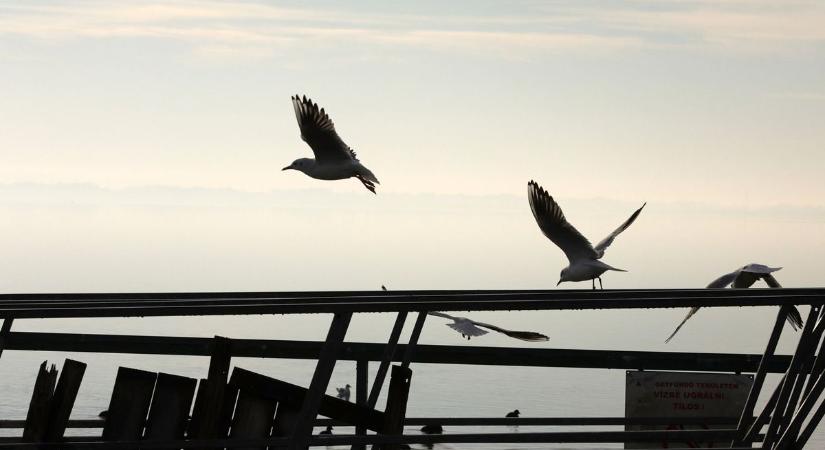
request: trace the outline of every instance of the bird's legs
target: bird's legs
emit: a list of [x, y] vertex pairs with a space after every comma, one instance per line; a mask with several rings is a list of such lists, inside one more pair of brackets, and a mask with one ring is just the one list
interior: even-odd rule
[[[600, 286], [600, 290], [601, 288], [603, 291], [602, 281], [600, 277], [597, 277], [599, 281]], [[595, 285], [594, 288], [595, 290]]]
[[592, 284], [592, 289], [594, 290], [596, 289], [595, 284], [595, 278], [593, 278], [592, 280], [591, 278]]

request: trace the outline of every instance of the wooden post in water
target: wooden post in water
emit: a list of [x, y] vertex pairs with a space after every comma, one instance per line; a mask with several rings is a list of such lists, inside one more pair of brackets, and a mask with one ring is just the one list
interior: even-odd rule
[[211, 354], [207, 380], [201, 380], [201, 386], [198, 391], [188, 437], [198, 439], [212, 439], [225, 437], [229, 426], [225, 413], [226, 407], [225, 402], [234, 400], [227, 399], [227, 381], [231, 358], [230, 348], [231, 344], [230, 339], [219, 336], [215, 336], [211, 344]]
[[[393, 366], [391, 376], [390, 384], [388, 392], [387, 405], [385, 411], [385, 420], [383, 434], [395, 435], [399, 435], [403, 433], [403, 427], [408, 399], [412, 373], [410, 367], [398, 366]], [[382, 450], [396, 450], [400, 447], [396, 445], [384, 445]]]
[[47, 370], [47, 360], [40, 365], [32, 395], [24, 427], [22, 440], [25, 442], [37, 442], [42, 441], [46, 431], [48, 420], [50, 402], [53, 394], [57, 377], [57, 372], [54, 364]]

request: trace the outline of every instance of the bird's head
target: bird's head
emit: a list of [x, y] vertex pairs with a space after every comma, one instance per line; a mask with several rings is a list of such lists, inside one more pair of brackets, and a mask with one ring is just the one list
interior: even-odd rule
[[347, 385], [344, 387], [349, 388], [351, 387], [350, 384], [345, 384]]
[[557, 286], [561, 284], [561, 283], [565, 281], [569, 281], [568, 274], [568, 268], [565, 268], [561, 270], [560, 275], [559, 282], [558, 280]]
[[310, 166], [314, 165], [314, 160], [307, 158], [299, 158], [294, 161], [288, 166], [283, 168], [282, 171], [291, 169], [296, 170], [303, 172], [306, 172]]

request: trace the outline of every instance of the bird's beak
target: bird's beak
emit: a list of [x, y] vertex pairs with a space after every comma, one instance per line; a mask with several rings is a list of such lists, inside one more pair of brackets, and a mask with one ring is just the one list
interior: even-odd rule
[[292, 168], [291, 164], [290, 166], [285, 167], [281, 170], [284, 171], [289, 169], [293, 169]]
[[559, 280], [556, 286], [559, 286], [562, 281], [563, 280]]

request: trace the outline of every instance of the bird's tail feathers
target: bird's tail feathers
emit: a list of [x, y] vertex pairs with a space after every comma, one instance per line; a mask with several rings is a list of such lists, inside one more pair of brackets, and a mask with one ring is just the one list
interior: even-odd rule
[[787, 321], [795, 331], [800, 330], [803, 326], [803, 320], [799, 311], [795, 306], [793, 306], [786, 317]]
[[355, 175], [355, 178], [359, 180], [368, 190], [374, 194], [376, 194], [376, 188], [374, 183], [370, 180], [365, 178], [361, 175]]
[[673, 338], [686, 322], [686, 321], [694, 315], [699, 309], [698, 307], [693, 307], [695, 308], [691, 308], [691, 309], [682, 321], [676, 328], [668, 338], [663, 342], [668, 343], [669, 343], [672, 338]]

